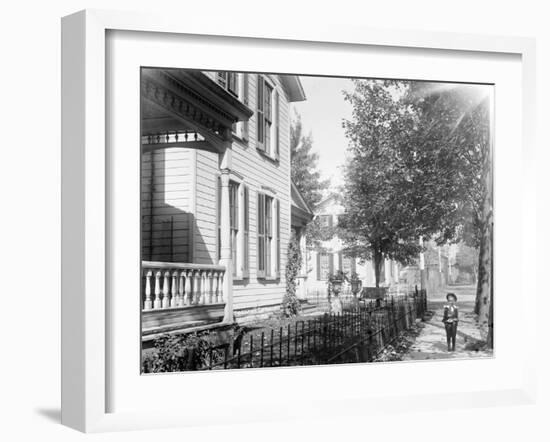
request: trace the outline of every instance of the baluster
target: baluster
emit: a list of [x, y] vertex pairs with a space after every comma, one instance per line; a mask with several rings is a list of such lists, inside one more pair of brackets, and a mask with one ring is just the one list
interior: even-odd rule
[[162, 305], [160, 293], [161, 293], [160, 286], [160, 282], [161, 272], [159, 269], [155, 274], [155, 288], [154, 292], [155, 296], [154, 303], [154, 309], [160, 309]]
[[193, 300], [191, 291], [192, 285], [191, 281], [192, 275], [192, 271], [188, 269], [185, 273], [185, 293], [184, 304], [191, 305]]
[[179, 297], [177, 287], [178, 289], [177, 279], [178, 273], [175, 269], [172, 273], [171, 294], [170, 307], [177, 307], [179, 302]]
[[144, 310], [148, 310], [152, 309], [153, 306], [151, 296], [151, 283], [152, 271], [148, 270], [146, 274], [145, 298], [144, 305]]
[[204, 304], [203, 305], [208, 303], [207, 294], [208, 296], [207, 289], [207, 271], [205, 270], [201, 270], [201, 304]]
[[218, 291], [219, 298], [218, 302], [224, 302], [223, 284], [223, 280], [225, 272], [225, 270], [224, 270], [220, 272], [219, 273], [219, 283], [218, 281], [219, 293]]
[[200, 297], [200, 272], [201, 271], [197, 270], [194, 273], [194, 277], [193, 298], [193, 304], [198, 304], [201, 302]]
[[212, 271], [209, 271], [208, 274], [208, 291], [209, 303], [211, 303], [215, 302], [214, 297], [213, 289], [214, 287], [214, 274], [216, 274]]
[[163, 289], [162, 308], [170, 308], [169, 290], [169, 286], [170, 284], [169, 280], [170, 272], [165, 270], [164, 274]]
[[178, 302], [177, 306], [183, 306], [185, 305], [184, 296], [184, 271], [181, 271], [179, 275], [178, 294]]
[[213, 286], [213, 292], [214, 302], [219, 302], [219, 273], [218, 271], [214, 271], [213, 274], [213, 282], [212, 280]]

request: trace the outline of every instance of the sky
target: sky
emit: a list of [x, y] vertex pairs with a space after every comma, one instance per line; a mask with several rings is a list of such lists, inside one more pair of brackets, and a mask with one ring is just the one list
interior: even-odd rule
[[[343, 171], [348, 143], [342, 123], [343, 119], [351, 119], [352, 107], [350, 103], [344, 100], [342, 90], [353, 91], [354, 87], [351, 79], [347, 78], [300, 76], [306, 97], [306, 101], [292, 103], [292, 113], [296, 112], [301, 115], [304, 135], [311, 133], [313, 142], [313, 150], [319, 154], [318, 168], [322, 177], [330, 179], [332, 191], [343, 184]], [[478, 90], [480, 100], [494, 92], [493, 86], [487, 85], [470, 85]], [[457, 87], [457, 83], [441, 83], [433, 82], [427, 90], [438, 91]]]
[[345, 101], [341, 90], [353, 91], [353, 85], [350, 79], [340, 78], [300, 76], [306, 97], [306, 101], [293, 103], [293, 110], [301, 115], [304, 134], [311, 133], [313, 141], [313, 150], [319, 154], [318, 168], [323, 178], [329, 178], [332, 186], [337, 186], [343, 183], [342, 174], [342, 167], [345, 161], [345, 154], [348, 144], [342, 124], [342, 120], [351, 118], [351, 104]]

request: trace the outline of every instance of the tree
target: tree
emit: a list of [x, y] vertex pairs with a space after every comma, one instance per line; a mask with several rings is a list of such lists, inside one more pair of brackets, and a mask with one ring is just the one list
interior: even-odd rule
[[421, 222], [423, 214], [428, 210], [419, 198], [401, 146], [407, 143], [415, 127], [416, 116], [399, 98], [404, 92], [402, 83], [395, 81], [367, 80], [356, 80], [354, 92], [344, 92], [345, 99], [352, 104], [352, 119], [344, 121], [343, 125], [349, 142], [348, 157], [345, 167], [345, 183], [343, 191], [343, 204], [346, 212], [339, 222], [346, 254], [364, 260], [373, 260], [376, 287], [379, 287], [381, 268], [385, 258], [393, 259], [403, 264], [410, 264], [422, 249], [418, 240], [419, 236], [429, 234], [434, 230], [432, 225]]
[[323, 191], [329, 187], [329, 180], [323, 180], [318, 169], [319, 154], [312, 151], [313, 147], [313, 140], [311, 134], [307, 135], [303, 135], [303, 128], [300, 115], [296, 115], [296, 119], [291, 126], [291, 135], [290, 139], [291, 155], [291, 178], [310, 208], [315, 207], [321, 200], [323, 196]]
[[492, 347], [492, 311], [493, 307], [492, 272], [492, 233], [493, 223], [492, 200], [492, 167], [490, 131], [490, 102], [487, 87], [472, 85], [438, 85], [430, 83], [410, 83], [405, 101], [413, 108], [418, 117], [418, 125], [412, 140], [413, 149], [410, 158], [410, 168], [420, 168], [419, 176], [424, 175], [436, 188], [437, 199], [451, 206], [438, 215], [442, 227], [438, 240], [464, 241], [467, 245], [479, 249], [478, 264], [478, 281], [475, 311], [479, 316], [481, 324], [488, 326], [488, 344]]
[[461, 242], [457, 251], [456, 258], [456, 266], [460, 272], [464, 272], [473, 276], [473, 280], [477, 282], [478, 261], [479, 255], [479, 251], [474, 248], [467, 245]]
[[414, 240], [419, 237], [432, 238], [439, 244], [461, 241], [479, 250], [476, 310], [482, 323], [488, 326], [488, 343], [492, 346], [492, 183], [489, 100], [487, 87], [472, 85], [451, 85], [420, 82], [370, 81], [355, 81], [355, 91], [344, 96], [353, 106], [352, 120], [343, 123], [350, 143], [351, 157], [346, 169], [345, 207], [348, 213], [345, 218], [349, 249], [375, 259], [375, 275], [381, 258], [385, 256], [402, 262], [412, 259], [418, 249]]
[[[291, 124], [291, 135], [290, 139], [291, 155], [291, 178], [303, 197], [308, 206], [313, 210], [323, 197], [323, 193], [329, 186], [329, 179], [321, 179], [321, 175], [318, 169], [318, 163], [319, 157], [318, 153], [313, 152], [313, 142], [311, 134], [304, 135], [301, 118], [297, 113], [295, 121]], [[320, 225], [317, 218], [307, 225], [305, 233], [308, 245], [316, 245], [325, 238], [327, 234]]]

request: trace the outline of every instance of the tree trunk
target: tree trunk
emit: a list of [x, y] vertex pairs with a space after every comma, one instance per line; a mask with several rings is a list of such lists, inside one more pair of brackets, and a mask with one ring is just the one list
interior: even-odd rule
[[492, 244], [491, 240], [492, 220], [492, 216], [489, 214], [489, 220], [485, 224], [483, 231], [483, 239], [480, 250], [479, 268], [478, 275], [478, 290], [476, 302], [476, 308], [480, 324], [483, 328], [487, 328], [487, 341], [490, 348], [492, 348], [492, 311], [493, 307], [492, 302], [493, 298], [492, 275]]
[[383, 261], [383, 254], [379, 252], [374, 252], [374, 257], [373, 255], [374, 261], [375, 282], [376, 289], [377, 288], [379, 288], [380, 282], [381, 265]]
[[476, 294], [474, 310], [475, 314], [479, 315], [480, 311], [481, 300], [482, 294], [482, 283], [484, 276], [485, 270], [483, 264], [483, 255], [485, 248], [484, 244], [485, 242], [485, 238], [483, 234], [482, 235], [480, 241], [478, 257], [478, 267], [476, 283]]
[[482, 220], [478, 276], [478, 292], [476, 298], [476, 306], [479, 323], [482, 328], [487, 330], [487, 344], [489, 348], [493, 348], [493, 255], [492, 241], [493, 225], [492, 196], [492, 179], [491, 156], [490, 150], [486, 164], [485, 183], [485, 195], [483, 203]]

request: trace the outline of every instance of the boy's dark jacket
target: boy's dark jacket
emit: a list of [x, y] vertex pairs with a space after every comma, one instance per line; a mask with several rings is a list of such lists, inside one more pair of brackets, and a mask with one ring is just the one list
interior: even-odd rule
[[445, 305], [443, 315], [443, 322], [447, 322], [447, 320], [452, 319], [456, 319], [454, 320], [458, 321], [458, 309], [456, 305], [455, 305], [453, 310], [451, 313], [451, 309], [450, 305]]

